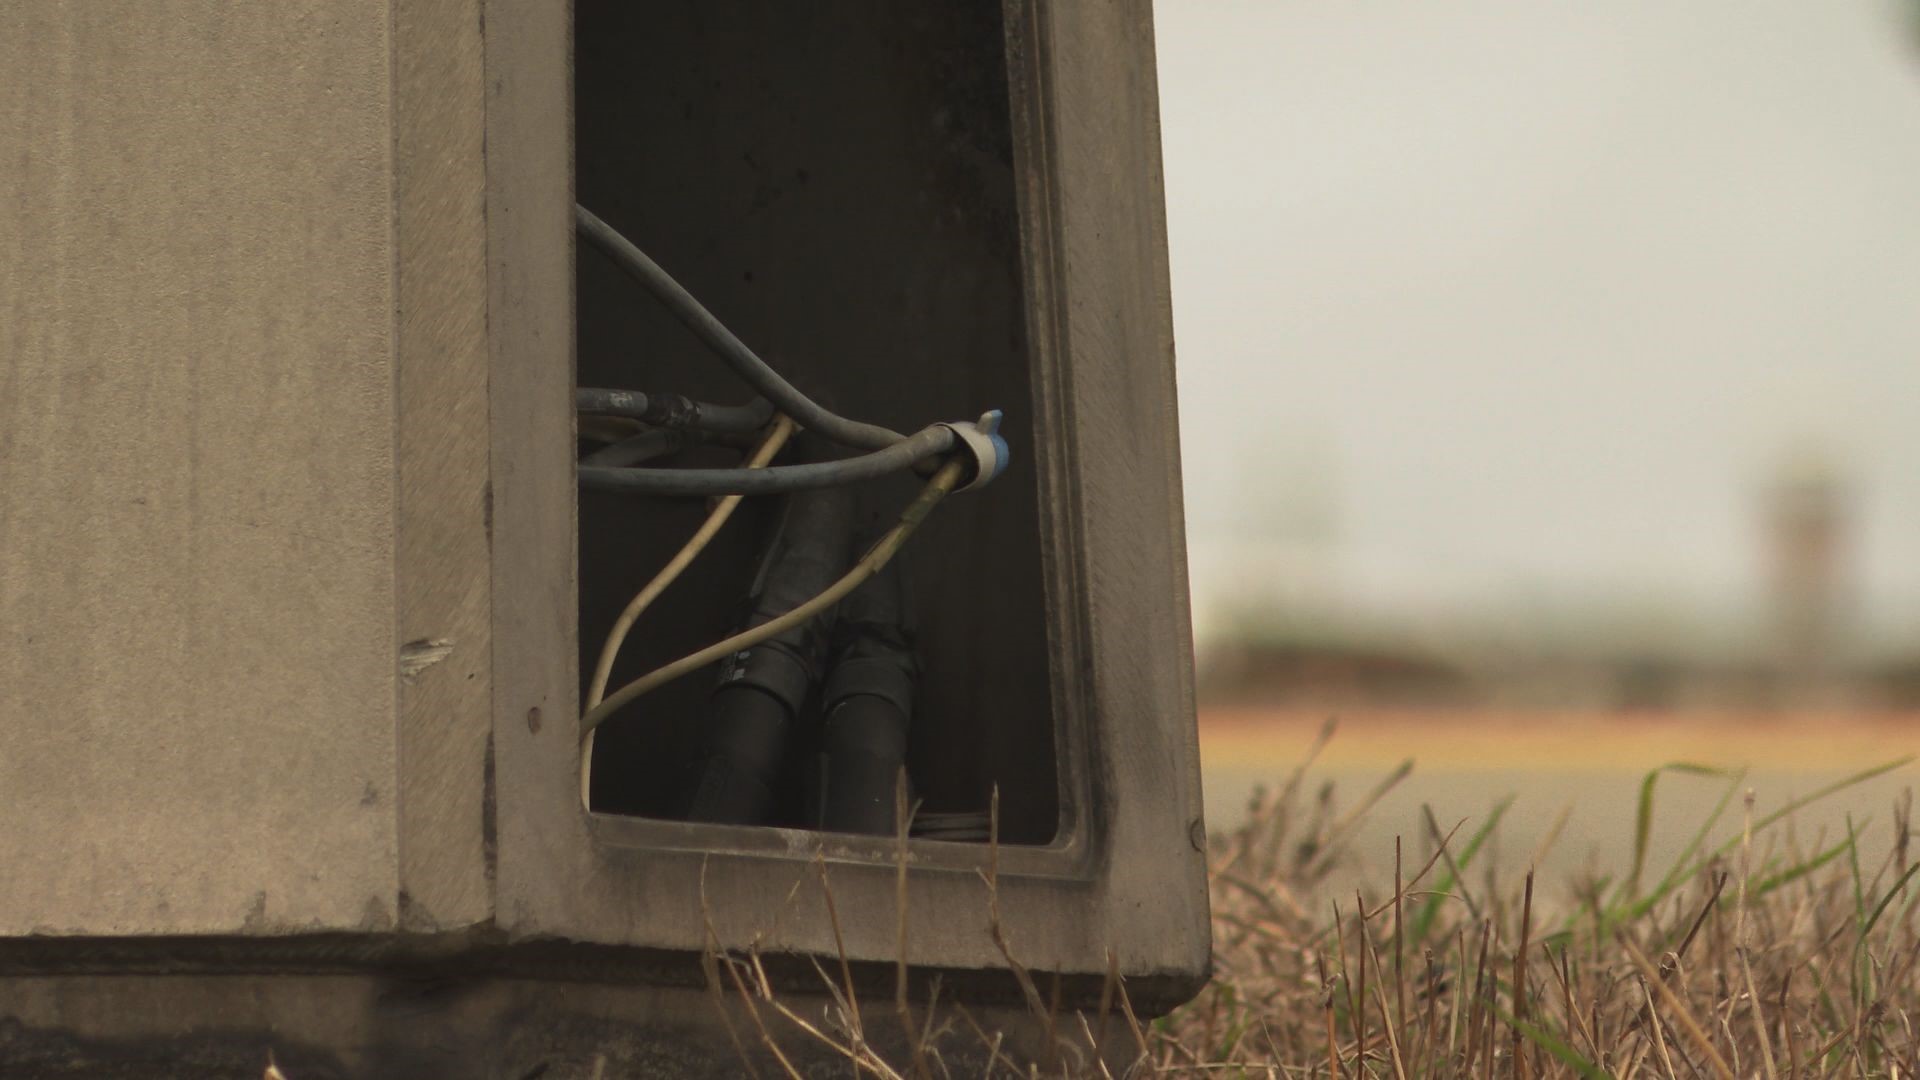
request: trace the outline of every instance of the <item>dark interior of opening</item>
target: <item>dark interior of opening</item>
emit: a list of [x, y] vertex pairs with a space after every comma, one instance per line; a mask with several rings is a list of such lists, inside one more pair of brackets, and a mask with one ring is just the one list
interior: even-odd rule
[[[576, 0], [575, 143], [578, 200], [633, 240], [804, 392], [843, 414], [905, 430], [1003, 408], [1015, 456], [1010, 470], [989, 488], [950, 497], [903, 553], [921, 671], [906, 760], [915, 796], [928, 813], [983, 813], [997, 785], [1003, 841], [1044, 844], [1055, 835], [1060, 809], [1035, 474], [1031, 373], [1025, 334], [1004, 39], [998, 0], [924, 4], [713, 4], [708, 0]], [[746, 402], [752, 393], [690, 334], [600, 253], [582, 243], [578, 257], [578, 383]], [[669, 818], [683, 816], [689, 776], [704, 755], [704, 709], [717, 681], [711, 668], [650, 693], [603, 727], [595, 745], [590, 805], [599, 812]], [[634, 627], [610, 683], [616, 686], [737, 630], [761, 548], [781, 510], [778, 498], [750, 498], [707, 551]], [[579, 506], [582, 688], [617, 612], [703, 521], [707, 502], [583, 492]], [[803, 825], [817, 716], [794, 727], [770, 825]], [[862, 520], [888, 523], [919, 486], [906, 475], [859, 488]], [[733, 465], [743, 451], [708, 445], [652, 464]]]

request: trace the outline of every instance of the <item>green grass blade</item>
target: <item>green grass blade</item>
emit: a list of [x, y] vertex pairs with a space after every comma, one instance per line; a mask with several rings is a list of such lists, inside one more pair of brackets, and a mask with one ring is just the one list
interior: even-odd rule
[[[1443, 903], [1450, 894], [1457, 881], [1451, 866], [1444, 870], [1437, 880], [1432, 893], [1421, 906], [1408, 930], [1407, 942], [1411, 946], [1417, 946], [1424, 941]], [[1482, 824], [1470, 838], [1466, 846], [1453, 862], [1462, 873], [1467, 869], [1473, 857], [1481, 848], [1515, 800], [1515, 795], [1509, 794], [1497, 803]]]
[[1805, 861], [1751, 884], [1748, 889], [1749, 901], [1756, 900], [1821, 868], [1847, 852], [1852, 841], [1843, 841]]
[[[1796, 811], [1828, 797], [1912, 763], [1917, 757], [1910, 755], [1843, 777], [1807, 795], [1791, 800], [1780, 808], [1753, 822], [1752, 831], [1756, 836]], [[1623, 908], [1609, 912], [1609, 925], [1616, 926], [1644, 916], [1681, 884], [1715, 858], [1729, 855], [1740, 843], [1740, 836], [1736, 834], [1707, 854], [1697, 856], [1683, 872], [1674, 874], [1649, 894]], [[1831, 850], [1834, 855], [1847, 853], [1848, 845], [1844, 843]], [[1643, 780], [1643, 799], [1649, 783]], [[1638, 892], [1636, 886], [1627, 893]]]
[[[1863, 924], [1866, 917], [1866, 901], [1857, 843], [1861, 830], [1853, 821], [1849, 812], [1845, 817], [1850, 877], [1855, 914], [1856, 925]], [[1856, 949], [1850, 960], [1850, 988], [1856, 1010], [1864, 1008], [1873, 995], [1871, 969], [1865, 958], [1863, 949]]]
[[[1792, 813], [1820, 800], [1913, 763], [1917, 755], [1907, 755], [1878, 766], [1873, 767], [1840, 779], [1807, 795], [1791, 800], [1781, 808], [1753, 821], [1752, 832], [1757, 835]], [[1715, 850], [1714, 855], [1727, 855], [1739, 845], [1740, 837], [1735, 835]]]
[[1650, 839], [1657, 782], [1662, 775], [1668, 773], [1701, 776], [1724, 776], [1726, 771], [1710, 766], [1687, 762], [1672, 762], [1649, 771], [1643, 777], [1637, 802], [1633, 857], [1630, 874], [1623, 886], [1625, 898], [1638, 898]]
[[1867, 917], [1859, 933], [1860, 945], [1864, 947], [1867, 936], [1892, 901], [1920, 869], [1920, 862], [1908, 867], [1896, 880], [1885, 895], [1881, 897]]
[[1662, 877], [1660, 885], [1669, 887], [1675, 883], [1686, 880], [1690, 861], [1704, 845], [1747, 778], [1748, 771], [1743, 768], [1731, 773], [1726, 789], [1710, 814], [1705, 818]]
[[1579, 1075], [1590, 1080], [1612, 1080], [1612, 1075], [1582, 1055], [1570, 1045], [1539, 1026], [1511, 1015], [1497, 1004], [1490, 1004], [1491, 1009], [1501, 1021], [1517, 1031], [1524, 1037], [1573, 1070]]
[[1703, 862], [1696, 864], [1691, 862], [1731, 802], [1733, 794], [1738, 791], [1746, 776], [1746, 770], [1742, 769], [1733, 774], [1727, 788], [1713, 810], [1703, 821], [1687, 844], [1662, 876], [1655, 888], [1623, 911], [1616, 906], [1608, 912], [1610, 925], [1616, 925], [1642, 917], [1663, 901], [1686, 882]]
[[1849, 812], [1844, 817], [1848, 837], [1847, 842], [1850, 876], [1856, 918], [1856, 922], [1864, 920], [1866, 913], [1866, 905], [1862, 873], [1860, 865], [1857, 844], [1861, 828], [1856, 826]]

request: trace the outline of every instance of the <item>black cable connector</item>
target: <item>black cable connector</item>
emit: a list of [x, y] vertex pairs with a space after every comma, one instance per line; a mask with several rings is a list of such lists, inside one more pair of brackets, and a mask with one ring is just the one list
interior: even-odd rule
[[824, 771], [819, 827], [829, 831], [892, 836], [896, 830], [896, 789], [905, 762], [918, 668], [908, 619], [905, 582], [897, 559], [842, 602], [834, 632], [833, 655], [822, 698]]
[[[688, 820], [726, 824], [759, 824], [765, 821], [773, 801], [774, 784], [783, 766], [789, 734], [819, 679], [826, 659], [831, 611], [724, 659], [719, 682], [708, 704], [707, 749], [689, 801]], [[751, 612], [743, 628], [761, 625], [818, 595], [840, 577], [850, 548], [853, 504], [851, 493], [835, 487], [791, 497], [756, 582]]]

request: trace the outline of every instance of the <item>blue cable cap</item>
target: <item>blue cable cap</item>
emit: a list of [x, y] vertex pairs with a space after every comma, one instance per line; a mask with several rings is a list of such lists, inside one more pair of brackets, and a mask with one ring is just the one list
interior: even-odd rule
[[952, 423], [944, 425], [955, 434], [958, 449], [963, 449], [973, 457], [974, 468], [968, 482], [957, 490], [969, 490], [986, 485], [1001, 475], [1009, 464], [1011, 455], [1007, 441], [997, 433], [1004, 415], [996, 409], [984, 413], [977, 421], [970, 423]]

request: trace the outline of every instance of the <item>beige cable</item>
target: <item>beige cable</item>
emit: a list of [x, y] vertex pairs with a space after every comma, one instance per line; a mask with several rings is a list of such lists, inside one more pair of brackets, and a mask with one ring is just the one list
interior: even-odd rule
[[[589, 711], [601, 703], [615, 660], [632, 626], [638, 618], [693, 561], [735, 511], [744, 496], [731, 494], [719, 500], [704, 522], [676, 555], [634, 596], [613, 625], [601, 650], [585, 701]], [[746, 468], [764, 468], [786, 443], [795, 429], [792, 421], [784, 415], [776, 415], [765, 437], [746, 464]]]
[[884, 567], [931, 511], [958, 482], [967, 465], [955, 459], [942, 466], [901, 513], [896, 524], [876, 542], [850, 571], [820, 594], [784, 614], [664, 666], [632, 682], [587, 710], [581, 719], [581, 737], [584, 742], [614, 712], [661, 685], [799, 625], [838, 602]]

